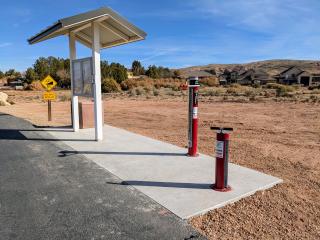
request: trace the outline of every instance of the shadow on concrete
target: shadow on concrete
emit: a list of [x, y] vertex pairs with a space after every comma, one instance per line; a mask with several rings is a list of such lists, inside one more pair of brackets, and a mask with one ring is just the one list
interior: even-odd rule
[[171, 188], [179, 188], [198, 189], [211, 189], [212, 184], [196, 183], [187, 183], [171, 182], [167, 182], [147, 181], [140, 181], [130, 180], [130, 181], [114, 182], [106, 182], [107, 184], [122, 185], [142, 186], [158, 187]]
[[92, 139], [65, 139], [47, 138], [39, 138], [27, 137], [21, 133], [27, 131], [29, 132], [44, 131], [46, 130], [42, 130], [24, 129], [0, 129], [0, 140], [20, 140], [39, 141], [88, 141], [92, 142], [96, 140]]
[[18, 130], [4, 129], [0, 129], [0, 140], [27, 140], [27, 138]]
[[174, 153], [156, 152], [117, 152], [109, 151], [105, 152], [89, 151], [60, 151], [59, 154], [60, 157], [64, 157], [72, 155], [81, 154], [94, 154], [113, 155], [121, 155], [140, 156], [184, 156], [184, 157], [188, 155], [185, 153]]
[[11, 130], [25, 132], [49, 132], [52, 131], [50, 132], [54, 131], [67, 132], [73, 132], [73, 130], [71, 129], [62, 129], [56, 128], [54, 129], [0, 129], [0, 131], [3, 130]]
[[33, 124], [32, 126], [37, 129], [34, 131], [56, 131], [67, 132], [71, 132], [73, 131], [72, 126], [73, 125], [57, 126], [43, 126], [35, 125]]

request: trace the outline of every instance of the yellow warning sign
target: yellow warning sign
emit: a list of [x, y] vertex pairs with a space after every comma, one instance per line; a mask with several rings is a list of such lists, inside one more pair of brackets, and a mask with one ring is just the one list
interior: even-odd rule
[[57, 83], [49, 74], [48, 76], [44, 78], [41, 82], [42, 86], [48, 91], [49, 91], [54, 88], [57, 84]]
[[49, 90], [48, 92], [44, 92], [43, 95], [43, 100], [56, 100], [56, 93], [51, 91], [51, 93]]

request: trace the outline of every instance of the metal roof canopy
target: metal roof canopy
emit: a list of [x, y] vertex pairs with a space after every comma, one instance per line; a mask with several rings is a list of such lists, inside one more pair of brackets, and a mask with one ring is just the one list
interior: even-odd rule
[[102, 8], [73, 16], [61, 19], [49, 27], [32, 37], [28, 39], [29, 44], [34, 44], [49, 39], [62, 35], [66, 35], [72, 32], [74, 33], [77, 41], [90, 48], [91, 48], [93, 39], [92, 32], [92, 21], [99, 22], [100, 28], [100, 48], [109, 48], [115, 46], [145, 39], [146, 33], [132, 24], [108, 7], [102, 7]]
[[[71, 80], [73, 76], [72, 62], [76, 59], [76, 40], [91, 49], [92, 49], [92, 55], [93, 73], [92, 78], [93, 82], [94, 98], [95, 130], [95, 139], [98, 141], [103, 139], [103, 124], [102, 107], [101, 84], [100, 50], [103, 48], [108, 48], [136, 41], [145, 39], [146, 33], [136, 27], [111, 9], [103, 6], [102, 8], [59, 20], [56, 23], [27, 40], [30, 44], [34, 44], [46, 40], [63, 35], [69, 35], [70, 65], [70, 70]], [[78, 97], [73, 94], [74, 90], [73, 81], [71, 81], [71, 88], [72, 96], [71, 100], [72, 104], [72, 124], [74, 132], [79, 130], [79, 118]]]

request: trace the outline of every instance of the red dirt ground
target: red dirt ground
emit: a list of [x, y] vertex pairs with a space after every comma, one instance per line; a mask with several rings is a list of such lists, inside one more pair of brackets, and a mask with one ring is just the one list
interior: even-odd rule
[[[204, 215], [191, 219], [190, 223], [210, 239], [320, 239], [320, 106], [308, 103], [279, 103], [270, 101], [266, 103], [236, 103], [212, 102], [201, 99], [199, 106], [199, 152], [213, 155], [215, 133], [209, 130], [209, 125], [230, 126], [236, 128], [231, 138], [231, 162], [255, 169], [283, 179], [284, 183], [266, 191], [262, 191], [240, 201], [217, 210], [213, 210]], [[105, 122], [109, 124], [184, 147], [187, 143], [187, 103], [182, 98], [175, 98], [167, 100], [153, 99], [148, 99], [111, 98], [107, 97], [104, 104], [105, 110]], [[16, 104], [8, 107], [0, 107], [0, 112], [4, 112], [24, 118], [38, 125], [48, 125], [46, 111], [46, 104], [37, 99], [24, 102], [25, 96], [13, 98]], [[50, 125], [70, 125], [70, 102], [54, 102], [53, 107], [53, 116], [54, 122]]]

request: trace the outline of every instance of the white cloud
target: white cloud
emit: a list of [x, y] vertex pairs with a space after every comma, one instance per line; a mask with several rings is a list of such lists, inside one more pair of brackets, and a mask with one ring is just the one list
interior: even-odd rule
[[[314, 19], [320, 20], [318, 13], [319, 7], [319, 1], [313, 0], [280, 0], [222, 0], [199, 0], [195, 1], [189, 2], [189, 6], [195, 9], [195, 11], [199, 13], [199, 16], [215, 20], [222, 20], [227, 26], [251, 29], [256, 31], [276, 33], [290, 29], [298, 30], [301, 26], [306, 25], [310, 26], [310, 20]], [[314, 22], [311, 26], [315, 27], [317, 26]]]
[[200, 65], [212, 63], [238, 63], [256, 60], [289, 58], [304, 59], [315, 59], [320, 56], [319, 39], [320, 34], [318, 9], [320, 9], [320, 0], [181, 0], [177, 2], [178, 6], [174, 8], [160, 8], [137, 15], [142, 18], [149, 17], [156, 21], [163, 19], [167, 22], [172, 21], [172, 27], [182, 26], [176, 33], [171, 29], [159, 39], [159, 36], [152, 36], [143, 43], [130, 48], [117, 49], [116, 54], [126, 56], [129, 52], [134, 54], [135, 58], [147, 65], [153, 64], [174, 67], [180, 67], [188, 65]]
[[0, 43], [0, 48], [11, 46], [13, 44], [10, 42], [3, 42], [5, 43]]
[[157, 46], [159, 47], [153, 47], [153, 50], [148, 53], [148, 56], [142, 59], [141, 58], [141, 62], [149, 62], [151, 60], [155, 59], [159, 59], [159, 57], [168, 56], [172, 56], [170, 55], [175, 54], [181, 50], [177, 47], [173, 46], [174, 47], [168, 47], [164, 48], [161, 46]]

